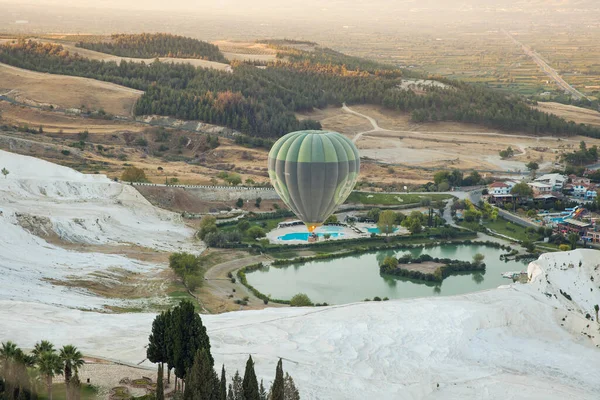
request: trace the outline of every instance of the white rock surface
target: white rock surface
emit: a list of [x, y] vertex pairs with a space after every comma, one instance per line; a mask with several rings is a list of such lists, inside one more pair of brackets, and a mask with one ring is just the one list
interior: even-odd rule
[[[202, 316], [211, 337], [212, 351], [218, 366], [225, 362], [230, 375], [238, 368], [242, 372], [249, 353], [255, 359], [258, 378], [271, 383], [278, 358], [284, 358], [284, 369], [294, 377], [304, 399], [482, 399], [596, 400], [600, 399], [600, 331], [592, 307], [600, 302], [600, 252], [588, 250], [543, 255], [529, 266], [530, 285], [516, 285], [460, 296], [362, 303], [320, 308], [279, 308]], [[16, 225], [16, 212], [47, 216], [65, 237], [95, 243], [137, 242], [166, 249], [187, 245], [190, 232], [179, 224], [175, 215], [155, 209], [125, 187], [111, 183], [106, 178], [85, 176], [51, 164], [23, 165], [22, 157], [0, 151], [0, 163], [16, 173], [0, 183], [0, 206], [4, 212], [0, 225], [0, 340], [13, 340], [23, 347], [30, 347], [41, 338], [50, 340], [58, 346], [72, 342], [86, 353], [136, 363], [143, 361], [153, 314], [108, 314], [74, 309], [82, 304], [101, 305], [105, 300], [75, 291], [49, 286], [42, 277], [62, 277], [117, 265], [136, 271], [154, 267], [112, 255], [76, 253], [52, 246]], [[102, 229], [93, 229], [95, 218], [112, 217], [101, 221]], [[81, 229], [72, 225], [75, 218], [86, 220]]]
[[10, 172], [6, 178], [0, 176], [0, 286], [0, 299], [37, 302], [77, 308], [96, 308], [117, 302], [93, 296], [84, 290], [52, 285], [48, 279], [82, 278], [93, 272], [104, 272], [115, 268], [135, 272], [150, 272], [166, 267], [137, 261], [122, 256], [98, 253], [69, 251], [49, 243], [22, 227], [23, 220], [29, 223], [30, 229], [56, 235], [67, 242], [103, 245], [119, 245], [134, 244], [159, 250], [199, 252], [203, 247], [192, 241], [193, 231], [184, 226], [179, 215], [156, 208], [146, 201], [133, 187], [114, 182], [101, 175], [85, 175], [71, 169], [34, 158], [11, 153], [0, 150], [0, 168], [6, 168]]

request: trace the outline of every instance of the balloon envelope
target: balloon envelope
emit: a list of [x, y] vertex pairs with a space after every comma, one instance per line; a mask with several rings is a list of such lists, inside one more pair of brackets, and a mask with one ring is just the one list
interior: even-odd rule
[[273, 146], [269, 154], [268, 161], [269, 175], [274, 188], [284, 202], [307, 226], [310, 232], [320, 225], [347, 199], [354, 187], [359, 173], [360, 163], [359, 153], [352, 141], [337, 132], [309, 130], [289, 133], [278, 140]]

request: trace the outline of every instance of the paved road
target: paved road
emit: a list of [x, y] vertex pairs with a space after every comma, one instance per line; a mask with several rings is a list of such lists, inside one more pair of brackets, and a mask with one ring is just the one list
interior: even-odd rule
[[560, 76], [558, 72], [546, 63], [539, 54], [532, 49], [525, 45], [519, 41], [512, 35], [508, 32], [503, 30], [503, 33], [509, 38], [516, 44], [520, 46], [527, 55], [533, 59], [533, 60], [542, 70], [544, 72], [556, 82], [558, 86], [567, 92], [571, 94], [574, 98], [579, 99], [584, 98], [590, 100], [587, 96], [577, 90], [569, 84]]

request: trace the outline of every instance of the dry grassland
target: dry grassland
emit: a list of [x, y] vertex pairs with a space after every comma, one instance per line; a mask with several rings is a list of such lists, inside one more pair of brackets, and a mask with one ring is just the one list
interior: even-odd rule
[[40, 73], [14, 67], [4, 64], [0, 64], [0, 93], [21, 102], [38, 106], [51, 106], [62, 109], [79, 108], [83, 105], [88, 109], [93, 110], [102, 109], [111, 114], [123, 116], [131, 115], [134, 104], [144, 92], [111, 83], [86, 78]]
[[554, 114], [563, 118], [569, 121], [573, 121], [577, 123], [582, 123], [600, 127], [600, 112], [580, 107], [552, 102], [539, 102], [535, 108], [541, 111]]

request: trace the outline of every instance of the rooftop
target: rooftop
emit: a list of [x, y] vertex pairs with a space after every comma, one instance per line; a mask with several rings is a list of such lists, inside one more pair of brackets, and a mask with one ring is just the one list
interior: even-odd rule
[[591, 225], [591, 223], [580, 221], [573, 219], [565, 219], [564, 222], [565, 223], [579, 227], [583, 228], [590, 227]]

